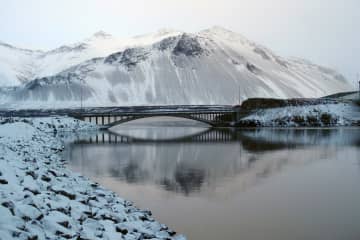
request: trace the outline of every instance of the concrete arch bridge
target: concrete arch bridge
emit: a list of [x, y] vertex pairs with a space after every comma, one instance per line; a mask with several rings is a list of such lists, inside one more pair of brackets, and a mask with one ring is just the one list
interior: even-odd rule
[[186, 108], [187, 109], [177, 106], [173, 106], [166, 109], [159, 107], [144, 107], [144, 109], [129, 109], [133, 111], [110, 111], [110, 109], [106, 111], [78, 112], [71, 114], [72, 117], [85, 121], [94, 123], [105, 129], [121, 124], [139, 119], [155, 117], [172, 117], [188, 119], [202, 122], [214, 127], [228, 126], [232, 122], [236, 120], [236, 112], [231, 106], [223, 106], [211, 107], [211, 108], [195, 106]]

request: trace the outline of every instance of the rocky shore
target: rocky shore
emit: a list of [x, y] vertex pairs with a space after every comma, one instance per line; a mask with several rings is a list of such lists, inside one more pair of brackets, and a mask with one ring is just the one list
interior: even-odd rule
[[82, 176], [72, 172], [65, 167], [66, 160], [62, 159], [61, 154], [64, 148], [62, 143], [59, 139], [55, 138], [53, 133], [64, 131], [96, 130], [96, 126], [68, 118], [11, 119], [0, 119], [0, 239], [175, 239], [179, 240], [186, 238], [177, 234], [166, 226], [155, 221], [150, 211], [138, 209], [130, 202], [121, 198], [114, 193], [101, 187], [97, 184]]
[[232, 126], [236, 127], [332, 127], [355, 126], [360, 126], [360, 107], [356, 102], [350, 101], [341, 101], [329, 99], [292, 99], [288, 100], [274, 99], [253, 99], [244, 103], [241, 107], [246, 114]]

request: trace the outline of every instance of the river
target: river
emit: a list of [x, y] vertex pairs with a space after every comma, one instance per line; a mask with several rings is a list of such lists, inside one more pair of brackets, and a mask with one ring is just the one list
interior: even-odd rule
[[157, 220], [165, 224], [190, 239], [200, 240], [241, 239], [247, 240], [262, 239], [276, 240], [301, 239], [360, 240], [360, 128], [306, 129], [272, 129], [210, 130], [205, 126], [193, 121], [159, 118], [145, 121], [139, 120], [116, 127], [110, 132], [101, 132], [79, 136], [73, 136], [66, 149], [65, 156], [69, 161], [70, 168], [114, 191], [124, 198], [135, 202], [138, 207], [151, 210]]

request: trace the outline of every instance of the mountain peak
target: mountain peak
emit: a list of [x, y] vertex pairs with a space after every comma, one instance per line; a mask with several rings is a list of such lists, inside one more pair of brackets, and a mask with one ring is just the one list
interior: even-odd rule
[[217, 33], [221, 33], [225, 32], [227, 33], [231, 33], [235, 34], [234, 32], [221, 26], [216, 25], [204, 31], [207, 31]]
[[164, 29], [159, 29], [159, 30], [155, 32], [142, 35], [135, 36], [134, 38], [138, 39], [145, 38], [160, 39], [172, 36], [174, 36], [182, 34], [182, 33], [183, 32], [172, 29], [166, 28], [162, 28]]
[[156, 33], [156, 35], [161, 36], [167, 35], [178, 34], [182, 32], [174, 29], [166, 28], [161, 28], [163, 29], [159, 29]]
[[241, 36], [241, 35], [230, 30], [220, 26], [213, 26], [213, 27], [206, 29], [200, 32], [202, 32], [210, 34], [224, 36], [222, 35], [229, 36]]
[[112, 37], [112, 35], [107, 33], [104, 31], [101, 30], [93, 34], [93, 37], [98, 38], [108, 38]]
[[214, 26], [212, 27], [204, 30], [200, 32], [200, 34], [204, 34], [206, 36], [215, 37], [221, 39], [225, 39], [231, 41], [235, 41], [233, 42], [239, 41], [243, 44], [250, 44], [253, 42], [251, 41], [242, 35], [238, 33], [232, 31], [220, 26]]

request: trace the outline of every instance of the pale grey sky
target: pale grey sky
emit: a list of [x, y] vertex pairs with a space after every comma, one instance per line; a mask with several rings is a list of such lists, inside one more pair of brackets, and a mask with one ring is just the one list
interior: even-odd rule
[[79, 41], [99, 30], [103, 30], [116, 36], [123, 37], [153, 32], [161, 28], [170, 28], [192, 32], [218, 25], [242, 34], [253, 41], [263, 44], [280, 55], [302, 57], [317, 63], [334, 68], [342, 73], [350, 80], [354, 81], [356, 72], [360, 72], [360, 31], [360, 0], [56, 0], [1, 0], [0, 15], [0, 40], [17, 46], [44, 49], [54, 48], [60, 45]]

